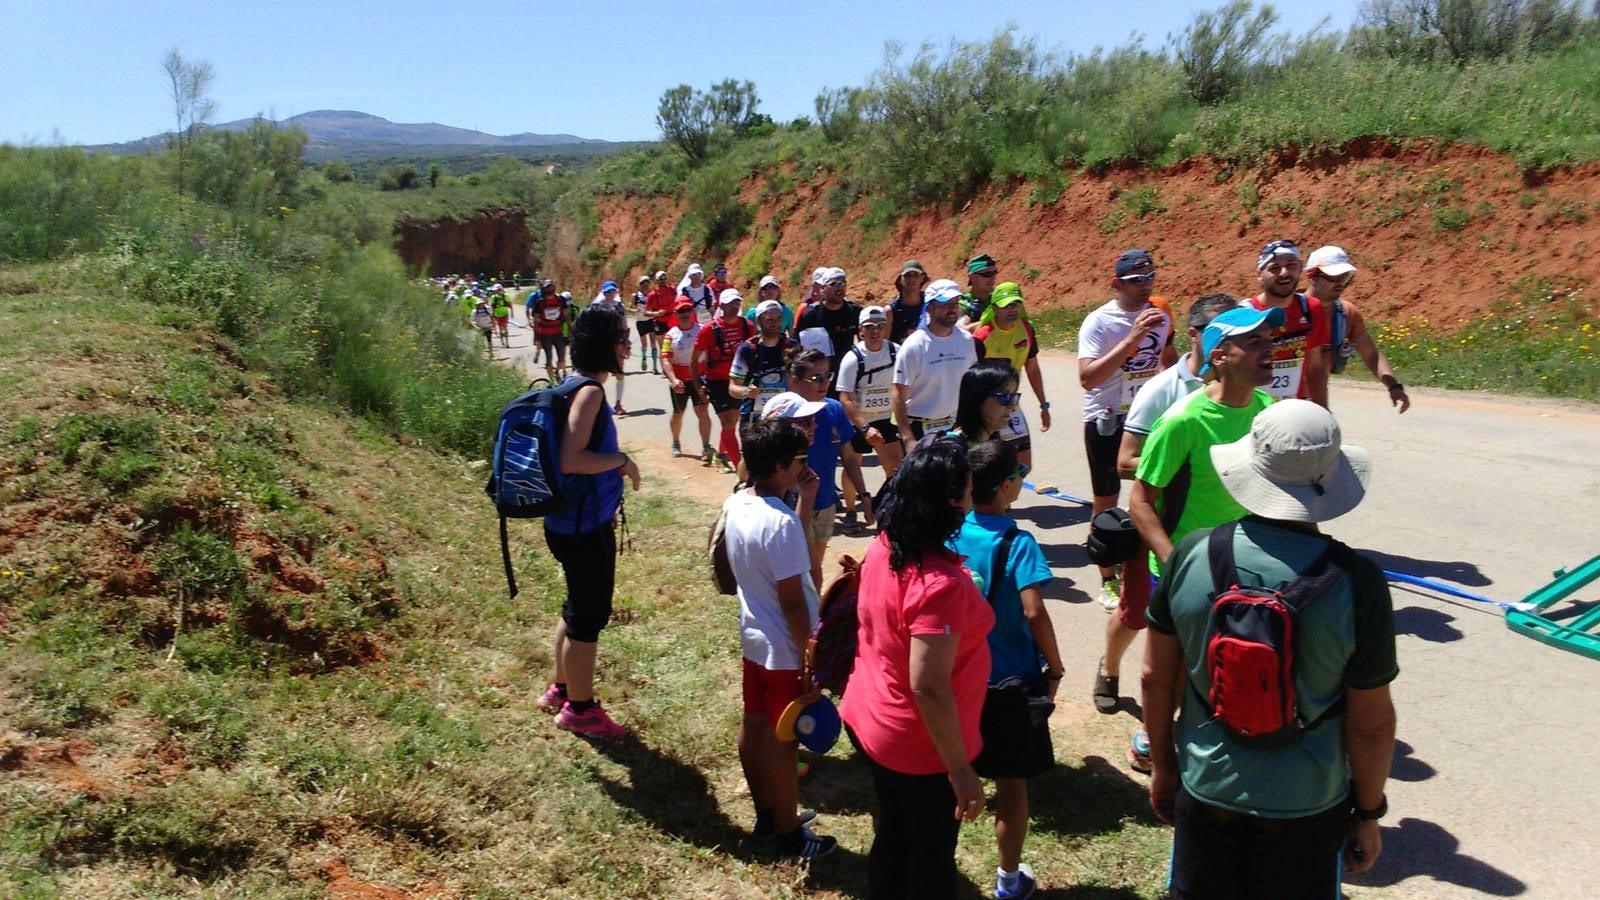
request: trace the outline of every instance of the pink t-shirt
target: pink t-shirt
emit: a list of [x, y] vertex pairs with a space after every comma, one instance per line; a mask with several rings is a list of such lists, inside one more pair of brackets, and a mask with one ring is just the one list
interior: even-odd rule
[[912, 635], [958, 634], [960, 638], [951, 679], [968, 759], [976, 757], [982, 746], [979, 724], [991, 662], [987, 639], [995, 615], [961, 563], [965, 559], [945, 550], [925, 557], [921, 568], [909, 563], [900, 574], [890, 569], [887, 536], [881, 533], [869, 548], [862, 565], [858, 604], [859, 636], [854, 667], [840, 712], [872, 759], [892, 771], [913, 775], [941, 773], [947, 771], [924, 725], [912, 691], [909, 655]]

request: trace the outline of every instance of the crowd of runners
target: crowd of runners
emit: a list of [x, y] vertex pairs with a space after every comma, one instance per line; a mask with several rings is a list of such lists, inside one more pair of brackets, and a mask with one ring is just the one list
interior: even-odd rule
[[[745, 668], [740, 750], [757, 815], [756, 833], [774, 837], [780, 856], [813, 860], [837, 844], [807, 827], [813, 816], [796, 805], [794, 745], [772, 737], [774, 719], [791, 701], [816, 695], [801, 657], [817, 614], [826, 548], [834, 532], [880, 527], [861, 569], [858, 673], [840, 707], [852, 740], [871, 763], [879, 806], [869, 868], [874, 895], [946, 896], [952, 884], [956, 824], [983, 809], [981, 777], [993, 779], [1000, 860], [995, 897], [1027, 897], [1035, 880], [1020, 858], [1028, 821], [1027, 780], [1053, 765], [1048, 731], [1030, 698], [1053, 704], [1064, 672], [1040, 589], [1052, 578], [1035, 539], [1007, 514], [1034, 468], [1031, 430], [1052, 428], [1052, 407], [1022, 289], [989, 254], [978, 253], [956, 279], [935, 278], [915, 259], [901, 265], [886, 303], [853, 301], [844, 269], [819, 266], [793, 304], [775, 277], [762, 277], [748, 299], [720, 266], [641, 276], [628, 299], [611, 280], [585, 305], [621, 331], [606, 424], [613, 449], [626, 369], [665, 378], [673, 457], [695, 457], [735, 478], [723, 515], [740, 602]], [[1329, 245], [1308, 255], [1283, 239], [1262, 247], [1249, 295], [1204, 294], [1180, 310], [1156, 293], [1157, 261], [1145, 249], [1126, 250], [1107, 267], [1108, 300], [1088, 314], [1077, 335], [1080, 418], [1097, 539], [1124, 549], [1100, 554], [1098, 600], [1110, 614], [1089, 700], [1103, 713], [1123, 709], [1120, 677], [1126, 648], [1149, 626], [1142, 701], [1148, 727], [1132, 736], [1129, 766], [1151, 775], [1152, 806], [1178, 826], [1173, 865], [1175, 896], [1300, 896], [1332, 890], [1342, 872], [1372, 865], [1394, 716], [1386, 685], [1396, 674], [1388, 591], [1375, 567], [1317, 534], [1315, 523], [1353, 508], [1366, 484], [1365, 453], [1342, 447], [1328, 404], [1329, 376], [1359, 355], [1402, 414], [1411, 400], [1343, 293], [1357, 273], [1346, 251]], [[1335, 564], [1334, 591], [1299, 628], [1291, 648], [1314, 660], [1292, 670], [1290, 751], [1265, 752], [1228, 727], [1221, 700], [1236, 676], [1222, 670], [1209, 605], [1237, 556], [1236, 582], [1295, 594], [1303, 581]], [[544, 279], [524, 302], [544, 369], [559, 381], [580, 308]], [[602, 739], [626, 734], [589, 693], [576, 709], [561, 665], [543, 700], [563, 729]], [[570, 608], [594, 601], [574, 584], [592, 585], [595, 554], [582, 553], [583, 571], [567, 567]], [[494, 329], [510, 305], [494, 282], [482, 289]], [[886, 479], [874, 498], [861, 473], [873, 456]], [[693, 409], [700, 445], [683, 449], [683, 417]], [[1176, 341], [1180, 321], [1191, 349], [1180, 357]], [[596, 640], [602, 621], [585, 620], [585, 639]], [[1232, 696], [1228, 714], [1250, 705]]]

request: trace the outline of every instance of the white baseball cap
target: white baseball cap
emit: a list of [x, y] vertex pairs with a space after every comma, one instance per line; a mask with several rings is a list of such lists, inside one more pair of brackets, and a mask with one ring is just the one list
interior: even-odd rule
[[764, 288], [768, 286], [781, 286], [779, 280], [775, 277], [771, 275], [766, 275], [761, 278], [758, 287], [760, 288]]
[[827, 274], [831, 270], [827, 266], [819, 267], [813, 270], [811, 279], [813, 284], [820, 284], [825, 283]]
[[813, 327], [800, 330], [798, 337], [803, 350], [818, 350], [826, 354], [832, 354], [832, 341], [826, 329], [821, 327]]
[[700, 264], [696, 263], [689, 266], [686, 272], [686, 276], [690, 276], [698, 274], [703, 275], [703, 270]]
[[830, 267], [826, 272], [822, 283], [829, 283], [835, 281], [846, 281], [847, 277], [846, 273], [842, 268], [834, 267]]
[[1353, 265], [1347, 252], [1341, 247], [1329, 245], [1318, 248], [1308, 258], [1304, 267], [1308, 270], [1316, 270], [1327, 276], [1336, 278], [1346, 274], [1356, 272], [1357, 268]]
[[762, 411], [762, 419], [788, 418], [793, 419], [804, 418], [815, 415], [827, 406], [823, 401], [808, 401], [795, 392], [783, 392], [766, 401]]
[[718, 297], [719, 304], [724, 305], [732, 303], [739, 303], [743, 300], [742, 296], [738, 290], [734, 288], [729, 288], [722, 290]]
[[776, 300], [765, 300], [758, 303], [755, 307], [755, 314], [757, 318], [769, 312], [777, 312], [781, 313], [783, 309], [783, 304]]
[[873, 323], [881, 323], [887, 321], [887, 315], [883, 307], [879, 306], [867, 306], [862, 309], [858, 318], [858, 326]]
[[930, 302], [957, 302], [963, 298], [964, 292], [954, 281], [947, 279], [940, 279], [929, 284], [925, 290], [926, 300]]

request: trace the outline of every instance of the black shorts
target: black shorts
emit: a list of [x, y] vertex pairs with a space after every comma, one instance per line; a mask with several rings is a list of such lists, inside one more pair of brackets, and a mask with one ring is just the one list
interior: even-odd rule
[[716, 380], [706, 379], [704, 385], [714, 412], [720, 413], [735, 409], [740, 405], [741, 401], [734, 399], [729, 392], [730, 381], [725, 379]]
[[536, 334], [538, 346], [543, 349], [550, 349], [565, 350], [569, 341], [566, 336], [562, 334]]
[[974, 770], [983, 778], [1029, 778], [1043, 773], [1054, 766], [1053, 749], [1047, 721], [1035, 725], [1030, 718], [1027, 695], [1021, 690], [999, 690], [992, 686], [987, 689], [979, 727], [983, 740], [982, 750], [973, 761]]
[[670, 329], [669, 323], [663, 318], [658, 318], [653, 321], [653, 330], [656, 335], [665, 335]]
[[1341, 878], [1341, 857], [1350, 815], [1349, 805], [1341, 802], [1324, 813], [1293, 819], [1273, 819], [1234, 812], [1207, 804], [1180, 788], [1174, 803], [1174, 842], [1171, 866], [1170, 896], [1175, 899], [1220, 897], [1247, 898], [1337, 897]]
[[655, 324], [653, 320], [642, 318], [636, 321], [635, 325], [637, 333], [643, 338], [653, 332]]
[[561, 565], [565, 578], [567, 591], [561, 617], [567, 626], [567, 637], [572, 640], [590, 643], [597, 641], [600, 632], [607, 624], [612, 613], [617, 547], [613, 520], [590, 532], [574, 535], [557, 534], [546, 529], [545, 537], [552, 554]]
[[[900, 436], [898, 429], [890, 419], [881, 419], [869, 423], [869, 427], [875, 428], [882, 434], [886, 443], [899, 440]], [[875, 452], [875, 448], [867, 440], [864, 428], [854, 436], [850, 444], [859, 454], [867, 454]]]
[[1122, 417], [1118, 417], [1117, 429], [1110, 435], [1101, 435], [1094, 421], [1084, 423], [1084, 437], [1093, 495], [1097, 497], [1114, 496], [1120, 493], [1121, 481], [1117, 471], [1117, 459], [1123, 434]]
[[684, 382], [685, 388], [684, 392], [680, 393], [669, 388], [669, 393], [674, 413], [683, 413], [691, 402], [696, 406], [702, 406], [707, 402], [704, 392], [690, 382]]

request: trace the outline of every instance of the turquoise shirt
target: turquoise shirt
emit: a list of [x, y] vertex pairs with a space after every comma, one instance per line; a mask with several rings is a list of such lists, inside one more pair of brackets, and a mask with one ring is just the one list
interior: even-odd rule
[[[990, 685], [1012, 676], [1037, 678], [1044, 663], [1023, 613], [1020, 589], [1049, 582], [1053, 576], [1037, 542], [1029, 532], [1020, 530], [1013, 542], [993, 596], [995, 624], [989, 635], [991, 662]], [[1005, 533], [1017, 523], [1011, 516], [983, 514], [974, 510], [969, 513], [949, 547], [966, 558], [966, 567], [972, 571], [981, 591], [987, 595], [995, 575], [992, 571], [995, 553]]]

